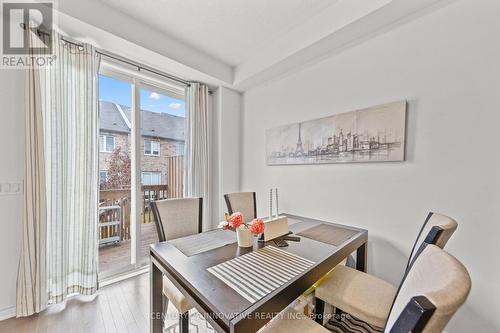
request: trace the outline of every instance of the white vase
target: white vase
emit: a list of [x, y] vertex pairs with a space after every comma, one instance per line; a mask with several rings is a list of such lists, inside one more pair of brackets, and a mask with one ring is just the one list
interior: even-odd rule
[[244, 247], [244, 248], [253, 246], [253, 236], [251, 232], [248, 228], [242, 227], [241, 227], [236, 228], [236, 229], [238, 245], [240, 247]]

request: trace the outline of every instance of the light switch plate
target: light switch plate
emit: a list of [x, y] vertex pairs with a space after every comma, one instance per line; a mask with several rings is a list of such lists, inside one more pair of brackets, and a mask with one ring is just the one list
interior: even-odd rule
[[21, 183], [17, 182], [12, 182], [14, 183], [10, 183], [10, 193], [14, 194], [18, 194], [21, 193]]
[[22, 193], [23, 189], [23, 183], [21, 182], [2, 182], [4, 183], [0, 183], [0, 195], [17, 195]]
[[6, 195], [10, 193], [10, 184], [8, 183], [1, 183], [0, 186], [0, 193], [4, 195]]

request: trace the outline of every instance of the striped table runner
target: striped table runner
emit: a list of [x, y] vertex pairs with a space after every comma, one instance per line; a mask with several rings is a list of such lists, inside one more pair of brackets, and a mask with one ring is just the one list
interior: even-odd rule
[[307, 270], [315, 263], [299, 256], [292, 254], [272, 246], [267, 246], [263, 248], [246, 254], [211, 267], [207, 270], [252, 303], [257, 301], [295, 277]]

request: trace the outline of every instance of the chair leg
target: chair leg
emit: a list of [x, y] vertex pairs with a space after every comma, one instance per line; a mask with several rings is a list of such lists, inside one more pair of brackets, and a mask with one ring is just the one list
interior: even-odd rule
[[179, 332], [182, 333], [188, 333], [189, 331], [189, 313], [187, 310], [185, 313], [179, 314]]
[[324, 309], [325, 305], [324, 301], [318, 298], [315, 298], [314, 317], [315, 321], [321, 325], [323, 325]]
[[341, 322], [343, 318], [342, 315], [343, 313], [341, 309], [337, 307], [335, 307], [335, 319], [340, 322], [340, 320]]

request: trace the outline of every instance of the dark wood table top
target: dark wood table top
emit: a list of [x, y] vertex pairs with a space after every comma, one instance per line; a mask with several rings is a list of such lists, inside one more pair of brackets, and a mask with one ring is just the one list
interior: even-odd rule
[[[284, 308], [309, 287], [320, 277], [325, 274], [357, 248], [366, 243], [368, 234], [367, 230], [332, 223], [333, 226], [355, 231], [354, 235], [338, 246], [331, 245], [326, 243], [303, 237], [300, 242], [288, 241], [289, 246], [280, 249], [315, 262], [311, 270], [315, 273], [305, 272], [292, 279], [257, 302], [252, 303], [246, 299], [207, 270], [208, 268], [270, 244], [255, 241], [253, 248], [239, 248], [236, 242], [211, 250], [190, 256], [184, 254], [168, 241], [151, 245], [151, 256], [159, 263], [176, 285], [195, 302], [199, 311], [203, 314], [217, 317], [215, 321], [221, 331], [233, 331], [236, 324], [246, 316], [257, 311], [279, 311]], [[295, 234], [321, 224], [328, 222], [282, 213], [289, 218], [289, 230]]]

